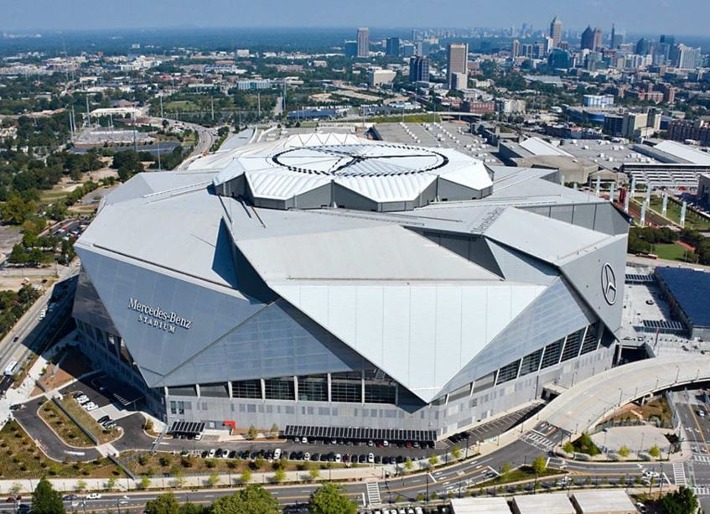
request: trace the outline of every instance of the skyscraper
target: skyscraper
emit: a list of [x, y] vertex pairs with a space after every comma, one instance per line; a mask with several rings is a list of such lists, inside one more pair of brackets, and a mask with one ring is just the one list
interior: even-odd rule
[[515, 39], [514, 41], [513, 39], [512, 45], [511, 54], [513, 58], [517, 58], [520, 54], [520, 44], [519, 40]]
[[615, 24], [612, 24], [611, 34], [610, 39], [610, 47], [611, 49], [615, 49], [616, 48], [615, 39], [616, 35], [615, 34]]
[[427, 57], [411, 57], [409, 62], [410, 64], [410, 68], [409, 77], [411, 82], [429, 82], [429, 62]]
[[549, 35], [553, 41], [553, 48], [558, 47], [561, 41], [562, 37], [562, 23], [556, 15], [550, 24], [550, 28]]
[[603, 46], [603, 35], [602, 31], [599, 27], [595, 27], [594, 31], [593, 48], [594, 51], [600, 50]]
[[594, 31], [589, 24], [583, 32], [581, 36], [581, 49], [584, 50], [584, 49], [593, 50], [594, 48]]
[[467, 76], [468, 45], [465, 43], [452, 43], [448, 45], [447, 60], [447, 82], [449, 89], [461, 88], [467, 85], [462, 84], [464, 76]]
[[397, 37], [388, 37], [386, 41], [386, 56], [389, 57], [395, 57], [393, 58], [399, 57], [400, 53], [400, 39]]
[[360, 27], [357, 32], [357, 57], [369, 57], [369, 29], [366, 27]]

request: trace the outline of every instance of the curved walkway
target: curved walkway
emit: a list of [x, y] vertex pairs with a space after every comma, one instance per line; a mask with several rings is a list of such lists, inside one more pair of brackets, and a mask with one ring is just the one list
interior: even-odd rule
[[611, 412], [631, 401], [659, 391], [703, 381], [710, 381], [710, 357], [696, 354], [657, 357], [616, 367], [582, 381], [563, 393], [540, 412], [539, 419], [559, 428], [570, 434], [575, 435], [589, 430]]

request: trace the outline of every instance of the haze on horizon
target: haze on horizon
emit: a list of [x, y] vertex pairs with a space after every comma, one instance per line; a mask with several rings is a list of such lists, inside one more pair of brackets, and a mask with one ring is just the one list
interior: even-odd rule
[[598, 26], [607, 33], [615, 22], [618, 31], [631, 33], [708, 36], [707, 21], [710, 17], [710, 0], [434, 0], [201, 0], [124, 0], [120, 2], [101, 0], [30, 0], [24, 2], [1, 0], [0, 31], [169, 28], [286, 27], [347, 27], [366, 26], [383, 28], [443, 27], [450, 28], [483, 27], [520, 27], [523, 23], [532, 24], [535, 29], [546, 29], [555, 14], [563, 21], [565, 29], [581, 30], [588, 25]]

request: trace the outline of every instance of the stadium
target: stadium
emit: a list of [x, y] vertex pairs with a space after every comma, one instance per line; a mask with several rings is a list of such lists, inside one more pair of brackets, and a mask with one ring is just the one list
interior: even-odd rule
[[278, 426], [292, 435], [318, 427], [408, 430], [407, 439], [431, 440], [447, 436], [505, 412], [521, 408], [613, 365], [622, 313], [622, 295], [628, 222], [608, 201], [560, 185], [559, 172], [551, 169], [490, 167], [455, 150], [376, 142], [352, 135], [313, 133], [226, 150], [198, 159], [185, 171], [138, 174], [103, 199], [96, 218], [75, 245], [82, 264], [74, 310], [82, 347], [95, 366], [140, 395], [142, 407], [170, 425], [179, 421], [206, 428]]

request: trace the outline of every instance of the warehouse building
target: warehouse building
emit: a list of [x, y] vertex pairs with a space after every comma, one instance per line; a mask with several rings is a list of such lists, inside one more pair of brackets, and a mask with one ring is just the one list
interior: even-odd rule
[[352, 135], [314, 133], [222, 151], [193, 162], [187, 171], [139, 174], [105, 197], [94, 221], [75, 245], [83, 264], [74, 309], [83, 349], [98, 368], [144, 394], [144, 408], [168, 423], [181, 422], [211, 428], [277, 425], [293, 436], [327, 430], [398, 430], [402, 439], [434, 440], [543, 398], [547, 385], [565, 386], [612, 367], [621, 320], [627, 222], [611, 203], [561, 186], [557, 170], [490, 167], [455, 150], [369, 141]]

